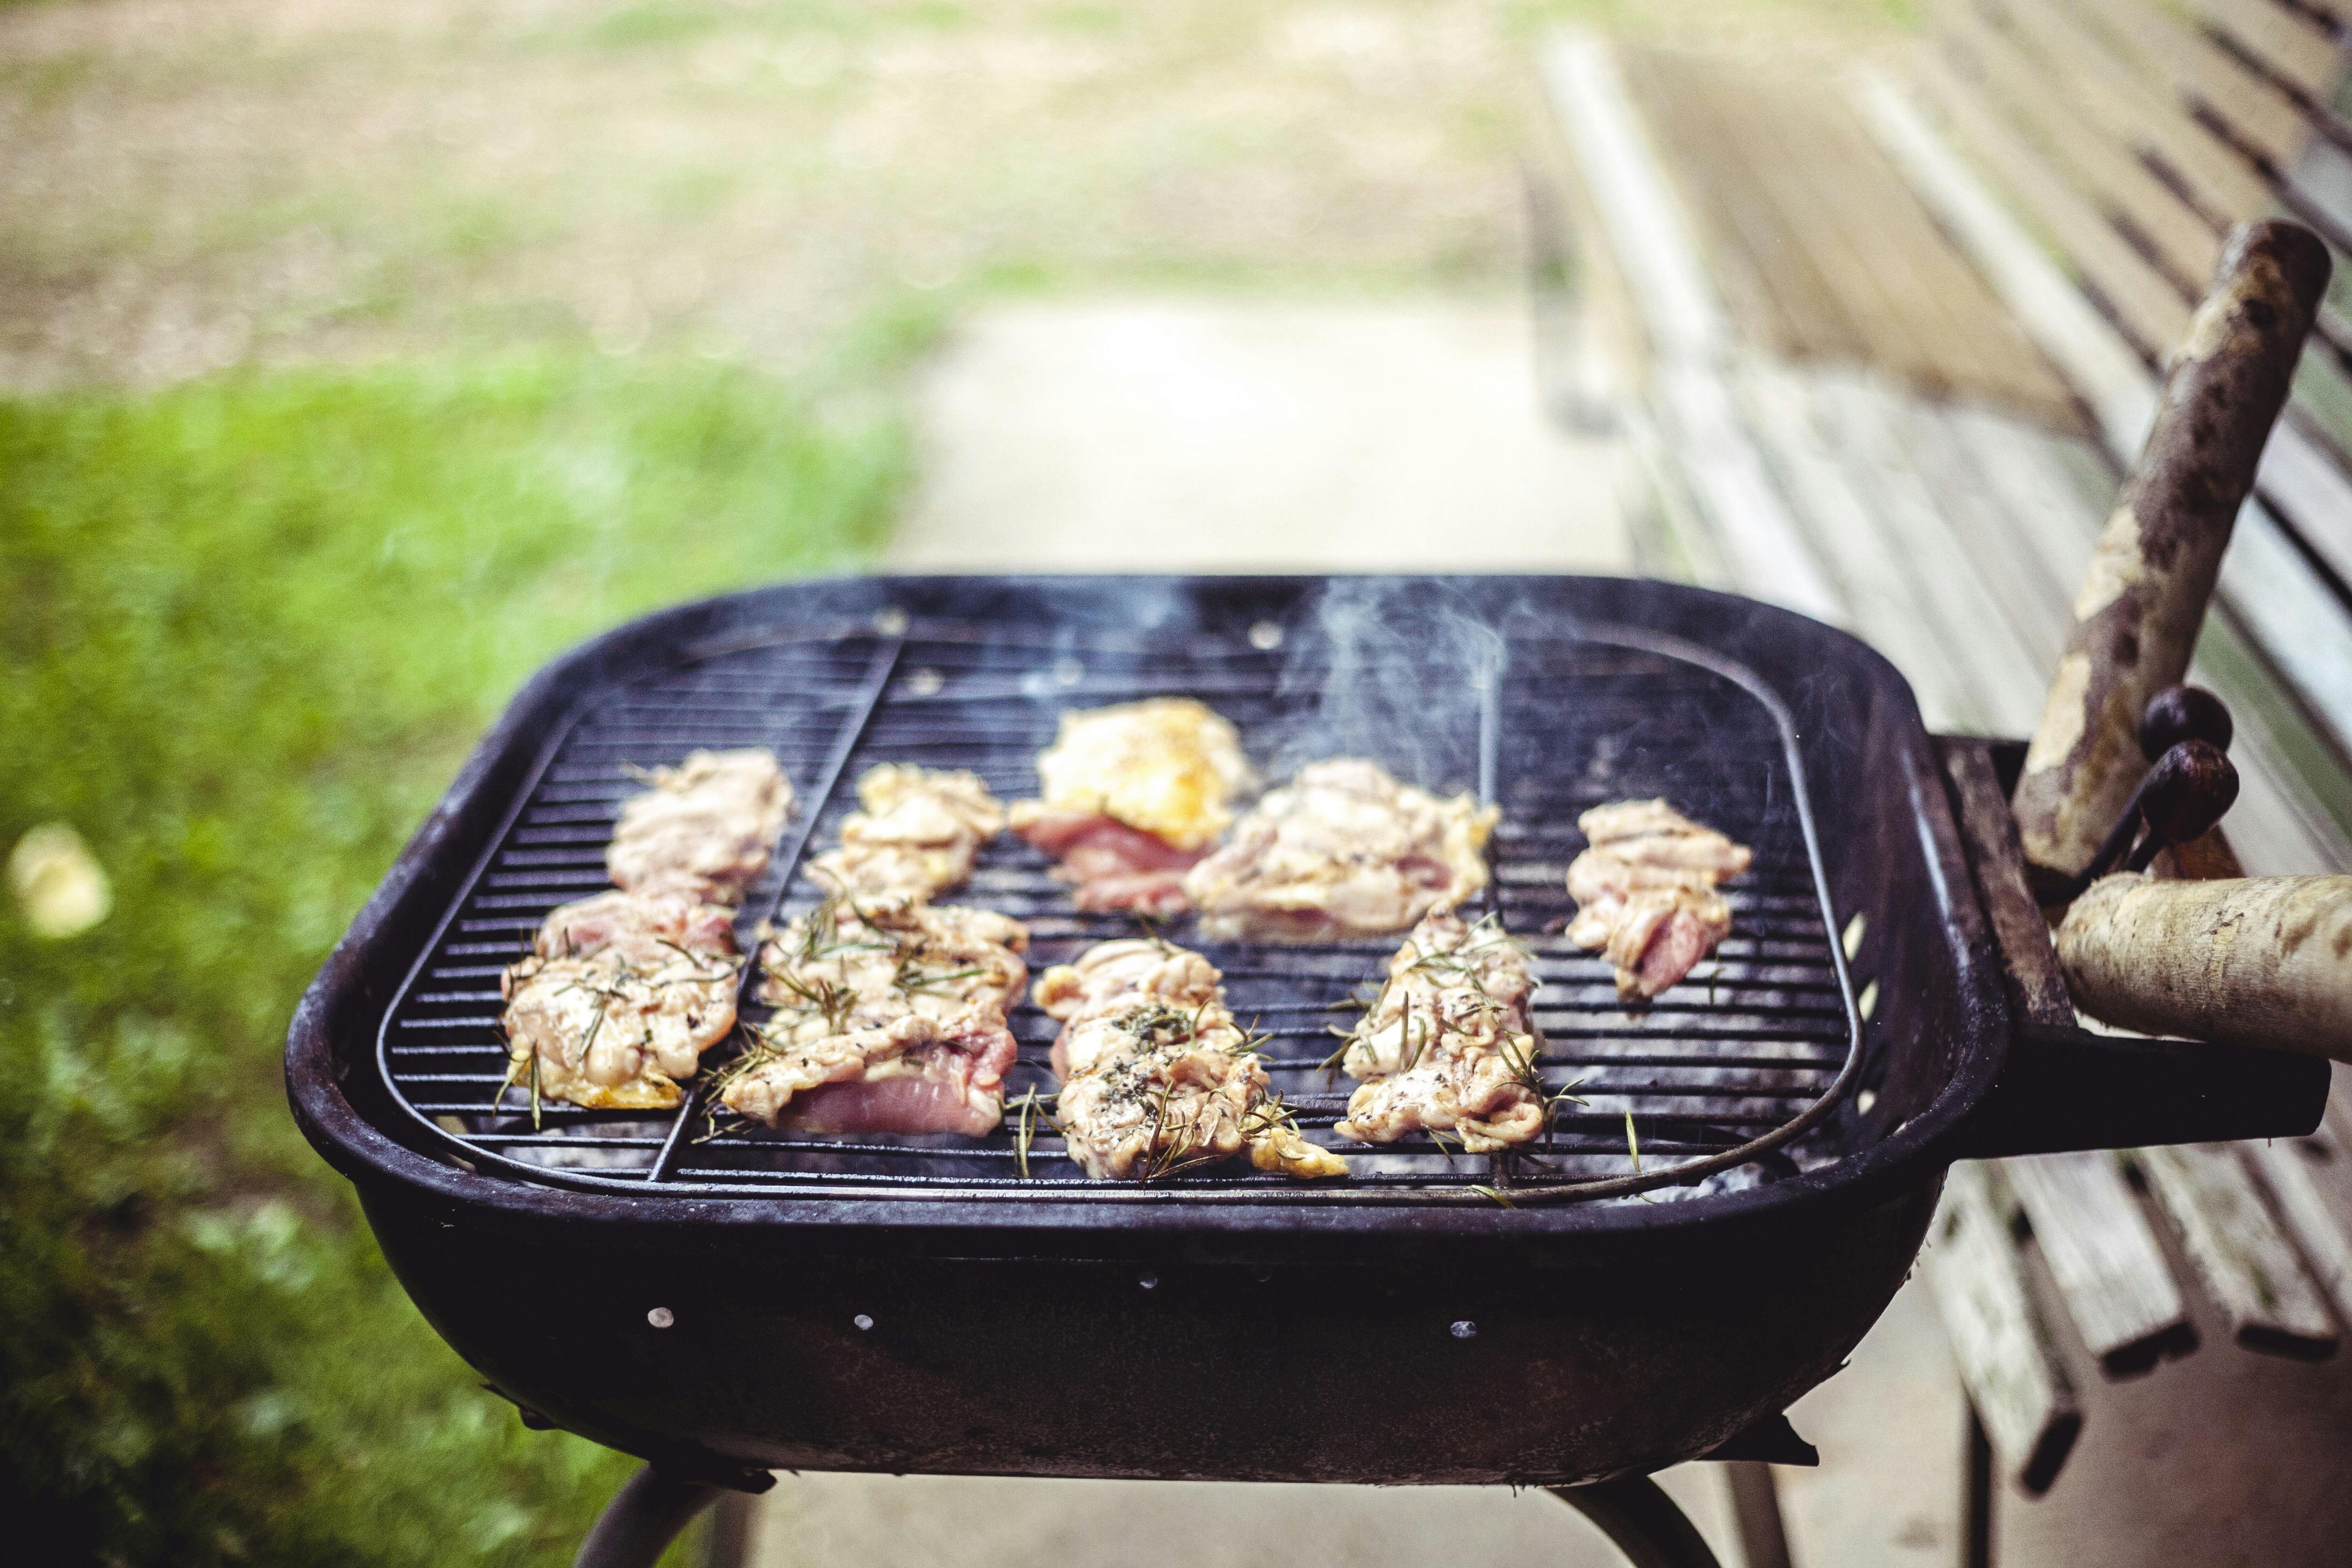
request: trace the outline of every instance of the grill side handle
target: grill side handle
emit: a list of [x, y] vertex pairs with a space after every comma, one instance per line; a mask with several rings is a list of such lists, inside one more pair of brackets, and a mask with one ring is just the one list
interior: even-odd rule
[[1993, 1083], [1959, 1133], [1956, 1158], [1977, 1158], [2306, 1135], [2316, 1128], [2324, 1112], [2331, 1079], [2326, 1059], [2295, 1053], [2181, 1040], [2105, 1036], [2071, 1026], [2027, 1024], [2019, 1031]]

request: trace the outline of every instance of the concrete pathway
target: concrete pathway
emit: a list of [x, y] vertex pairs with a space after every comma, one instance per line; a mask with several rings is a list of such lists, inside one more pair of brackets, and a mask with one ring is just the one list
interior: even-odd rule
[[1528, 321], [1520, 307], [1428, 301], [1339, 304], [1125, 300], [990, 306], [959, 331], [929, 376], [923, 399], [923, 484], [891, 555], [900, 569], [1238, 570], [1462, 569], [1625, 572], [1633, 560], [1619, 503], [1626, 464], [1613, 441], [1563, 438], [1539, 414]]

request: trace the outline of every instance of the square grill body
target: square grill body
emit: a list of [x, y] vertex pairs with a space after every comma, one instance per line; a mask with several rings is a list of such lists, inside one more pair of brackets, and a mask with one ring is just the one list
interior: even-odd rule
[[[855, 578], [739, 594], [650, 616], [581, 647], [536, 677], [485, 740], [303, 1001], [289, 1039], [289, 1089], [305, 1131], [357, 1187], [389, 1259], [436, 1328], [525, 1414], [698, 1475], [773, 1468], [1364, 1481], [1570, 1483], [1677, 1462], [1775, 1413], [1836, 1367], [1897, 1288], [2006, 1053], [2012, 1022], [1934, 749], [1892, 667], [1844, 634], [1746, 600], [1653, 583], [1550, 578]], [[800, 864], [835, 837], [863, 769], [884, 761], [975, 769], [1003, 798], [1027, 795], [1060, 712], [1159, 694], [1196, 696], [1226, 715], [1269, 773], [1345, 749], [1435, 790], [1475, 789], [1501, 806], [1488, 903], [1533, 950], [1547, 1086], [1572, 1089], [1549, 1143], [1502, 1161], [1418, 1142], [1361, 1150], [1330, 1132], [1349, 1086], [1325, 1074], [1334, 1003], [1381, 972], [1396, 939], [1276, 946], [1171, 937], [1207, 952], [1309, 1134], [1349, 1155], [1349, 1180], [1296, 1184], [1234, 1164], [1150, 1185], [1088, 1182], [1041, 1135], [1022, 1174], [1013, 1139], [714, 1131], [698, 1098], [670, 1113], [490, 1107], [506, 1070], [497, 982], [551, 907], [605, 887], [601, 853], [631, 774], [703, 747], [766, 746], [790, 773], [800, 805], [740, 931], [815, 900]], [[1755, 868], [1727, 887], [1736, 925], [1712, 963], [1643, 1010], [1621, 1005], [1605, 964], [1559, 937], [1579, 812], [1607, 799], [1657, 795], [1756, 848]], [[1003, 837], [952, 899], [1027, 921], [1034, 969], [1136, 928], [1126, 917], [1079, 913], [1038, 852]], [[1009, 1096], [1050, 1088], [1051, 1021], [1024, 1005]], [[1803, 1118], [1788, 1140], [1696, 1181], [1652, 1186], [1663, 1170], [1727, 1159]]]

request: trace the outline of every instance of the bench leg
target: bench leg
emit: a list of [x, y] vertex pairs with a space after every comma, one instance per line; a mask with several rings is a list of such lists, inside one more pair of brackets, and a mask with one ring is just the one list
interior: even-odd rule
[[1968, 1428], [1963, 1504], [1962, 1568], [1991, 1568], [1994, 1492], [1992, 1451], [1987, 1432], [1971, 1401], [1967, 1407]]

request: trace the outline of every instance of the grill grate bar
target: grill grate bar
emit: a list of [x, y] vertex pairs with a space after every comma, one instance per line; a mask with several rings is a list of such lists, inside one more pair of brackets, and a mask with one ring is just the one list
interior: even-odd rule
[[[770, 868], [777, 885], [753, 931], [772, 919], [803, 860], [824, 807], [835, 797], [845, 770], [878, 706], [904, 648], [904, 636], [888, 636], [876, 650], [812, 793], [810, 808], [797, 812]], [[662, 1181], [674, 1160], [684, 1131], [705, 1099], [709, 1079], [705, 1073], [691, 1085], [646, 1180], [649, 1183]], [[757, 939], [740, 943], [747, 954], [737, 998], [739, 1016], [756, 990], [758, 982]]]

